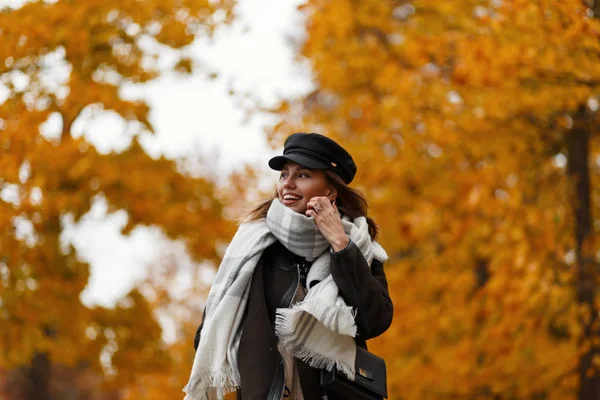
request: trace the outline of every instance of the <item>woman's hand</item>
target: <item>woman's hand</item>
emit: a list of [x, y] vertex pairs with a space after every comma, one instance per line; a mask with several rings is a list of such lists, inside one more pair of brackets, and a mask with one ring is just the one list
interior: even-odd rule
[[330, 244], [335, 252], [341, 251], [346, 248], [349, 242], [349, 239], [344, 230], [340, 218], [338, 209], [334, 202], [330, 202], [329, 198], [324, 196], [310, 198], [307, 207], [306, 216], [313, 217], [316, 225], [319, 230]]

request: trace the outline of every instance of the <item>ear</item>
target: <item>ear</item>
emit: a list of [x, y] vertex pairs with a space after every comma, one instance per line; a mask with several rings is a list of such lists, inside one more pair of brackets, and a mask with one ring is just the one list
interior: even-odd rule
[[331, 201], [335, 200], [337, 197], [337, 190], [333, 185], [329, 185], [328, 188], [327, 194], [326, 195], [329, 199]]

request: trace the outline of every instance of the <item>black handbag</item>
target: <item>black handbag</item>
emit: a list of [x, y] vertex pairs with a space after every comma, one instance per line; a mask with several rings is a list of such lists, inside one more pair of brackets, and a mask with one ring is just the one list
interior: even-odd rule
[[334, 367], [332, 371], [322, 369], [320, 373], [320, 384], [326, 391], [340, 396], [346, 399], [359, 400], [382, 400], [387, 397], [386, 363], [383, 359], [358, 346], [357, 350], [355, 364], [355, 381], [350, 381]]

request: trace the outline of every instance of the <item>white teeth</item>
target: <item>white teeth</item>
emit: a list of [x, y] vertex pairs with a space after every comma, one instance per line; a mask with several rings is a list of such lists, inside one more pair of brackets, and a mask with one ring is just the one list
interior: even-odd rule
[[301, 198], [299, 196], [291, 195], [284, 195], [284, 200], [297, 200]]

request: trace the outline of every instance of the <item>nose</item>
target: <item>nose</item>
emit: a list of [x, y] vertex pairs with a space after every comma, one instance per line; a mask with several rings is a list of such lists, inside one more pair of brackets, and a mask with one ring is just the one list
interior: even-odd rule
[[287, 177], [283, 179], [283, 187], [286, 188], [291, 188], [295, 187], [295, 184], [293, 179], [291, 176], [287, 176]]

